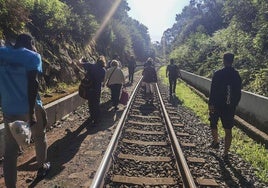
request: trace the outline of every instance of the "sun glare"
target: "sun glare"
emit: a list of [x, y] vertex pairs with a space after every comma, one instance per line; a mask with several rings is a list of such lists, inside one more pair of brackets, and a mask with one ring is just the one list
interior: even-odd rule
[[95, 34], [92, 40], [94, 41], [98, 41], [97, 40], [102, 32], [106, 26], [108, 22], [111, 18], [115, 12], [121, 1], [122, 0], [116, 0], [114, 4], [109, 11], [105, 16], [102, 22], [100, 27]]

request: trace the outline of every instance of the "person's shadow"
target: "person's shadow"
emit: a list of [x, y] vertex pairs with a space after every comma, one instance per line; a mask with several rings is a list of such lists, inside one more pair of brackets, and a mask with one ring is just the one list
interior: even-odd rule
[[[91, 135], [103, 130], [105, 130], [112, 126], [114, 123], [113, 119], [116, 113], [119, 117], [122, 111], [118, 111], [116, 112], [108, 113], [103, 114], [102, 122], [104, 122], [97, 125], [93, 125], [90, 121], [90, 118], [85, 121], [82, 125], [72, 132], [70, 129], [66, 129], [66, 135], [62, 138], [56, 141], [51, 145], [49, 147], [47, 151], [48, 155], [46, 160], [51, 162], [51, 168], [48, 174], [43, 178], [36, 178], [33, 180], [28, 180], [30, 184], [29, 187], [34, 187], [43, 179], [51, 179], [65, 169], [64, 165], [74, 158], [80, 148], [81, 144], [88, 135]], [[18, 170], [23, 171], [36, 171], [35, 156], [28, 161], [22, 165], [18, 166]]]
[[[215, 157], [215, 159], [219, 161], [220, 171], [221, 169], [221, 175], [225, 181], [226, 185], [229, 187], [236, 188], [245, 187], [250, 188], [254, 188], [254, 182], [250, 182], [242, 175], [241, 174], [240, 170], [235, 168], [228, 159], [228, 161], [223, 161], [223, 159], [216, 154], [212, 152], [209, 152], [209, 154]], [[233, 177], [234, 175], [236, 178], [235, 180]], [[238, 179], [239, 185], [237, 182]]]
[[[81, 135], [82, 130], [88, 126], [89, 126], [89, 123], [87, 119], [83, 124], [74, 131], [72, 132], [68, 129], [66, 129], [66, 134], [63, 138], [56, 141], [51, 145], [49, 147], [47, 151], [48, 157], [47, 155], [47, 159], [51, 164], [51, 168], [49, 172], [45, 178], [44, 176], [44, 179], [50, 179], [60, 173], [64, 168], [64, 164], [71, 160], [76, 154], [79, 149], [81, 144], [88, 134], [89, 134], [88, 131], [84, 131]], [[32, 159], [25, 163], [19, 166], [18, 165], [18, 170], [24, 170], [22, 171], [32, 170], [31, 165], [34, 162], [35, 158], [34, 156]], [[29, 187], [35, 187], [43, 178], [35, 178], [31, 184], [30, 183]]]
[[140, 105], [139, 109], [142, 115], [148, 115], [157, 109], [156, 108], [154, 105], [154, 104], [149, 103], [145, 103], [145, 104]]
[[[66, 134], [62, 139], [56, 140], [53, 144], [48, 147], [47, 154], [47, 161], [50, 161], [51, 165], [51, 168], [48, 174], [43, 178], [36, 178], [33, 180], [26, 180], [30, 183], [29, 188], [34, 187], [43, 179], [51, 179], [65, 169], [64, 165], [74, 158], [78, 151], [82, 143], [87, 136], [94, 134], [100, 131], [109, 129], [120, 116], [123, 111], [123, 109], [116, 111], [107, 112], [107, 108], [110, 104], [109, 100], [105, 103], [101, 103], [101, 110], [106, 112], [101, 112], [102, 116], [102, 122], [97, 125], [92, 124], [89, 118], [75, 130], [73, 132], [69, 129], [66, 129]], [[37, 171], [37, 166], [35, 157], [32, 157], [30, 160], [21, 165], [16, 168], [20, 171]]]

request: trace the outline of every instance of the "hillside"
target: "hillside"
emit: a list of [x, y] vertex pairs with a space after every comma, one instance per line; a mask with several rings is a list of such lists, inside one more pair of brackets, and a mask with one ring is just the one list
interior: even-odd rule
[[235, 67], [240, 72], [243, 82], [243, 90], [259, 94], [268, 97], [268, 2], [264, 0], [239, 0], [235, 1], [229, 0], [190, 0], [188, 6], [184, 7], [183, 11], [177, 14], [175, 23], [164, 32], [161, 42], [152, 44], [150, 38], [147, 27], [138, 21], [128, 16], [129, 7], [126, 0], [117, 1], [95, 0], [74, 1], [70, 0], [58, 0], [42, 1], [22, 0], [18, 1], [0, 0], [0, 39], [4, 40], [7, 45], [12, 45], [17, 35], [23, 32], [29, 32], [35, 37], [37, 49], [43, 59], [43, 76], [41, 77], [42, 89], [44, 91], [64, 85], [69, 85], [77, 83], [83, 75], [81, 70], [77, 68], [76, 63], [81, 57], [85, 56], [94, 60], [99, 55], [103, 55], [109, 60], [116, 54], [120, 56], [121, 62], [126, 65], [130, 56], [134, 55], [138, 61], [144, 62], [150, 56], [157, 61], [168, 62], [168, 58], [174, 58], [176, 62], [182, 69], [211, 78], [214, 71], [222, 67], [222, 54], [227, 51], [235, 53]]
[[229, 0], [225, 1], [219, 0], [202, 1], [192, 0], [189, 5], [184, 8], [182, 13], [176, 15], [176, 21], [172, 27], [166, 30], [162, 39], [161, 44], [166, 47], [165, 53], [169, 55], [170, 58], [174, 58], [181, 68], [194, 73], [211, 78], [214, 71], [222, 67], [222, 56], [225, 51], [232, 51], [235, 55], [235, 67], [240, 72], [243, 82], [243, 89], [261, 95], [268, 96], [268, 11], [268, 2], [264, 0], [239, 0], [235, 1]]

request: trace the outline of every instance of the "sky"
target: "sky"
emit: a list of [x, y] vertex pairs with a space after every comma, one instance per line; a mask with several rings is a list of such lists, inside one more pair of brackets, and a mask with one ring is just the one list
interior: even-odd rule
[[189, 5], [190, 0], [127, 0], [129, 6], [131, 10], [128, 12], [129, 16], [136, 20], [137, 20], [148, 28], [149, 32], [152, 42], [158, 41], [160, 42], [162, 36], [164, 31], [169, 28], [171, 28], [175, 21], [176, 14], [181, 13], [182, 9], [187, 5]]

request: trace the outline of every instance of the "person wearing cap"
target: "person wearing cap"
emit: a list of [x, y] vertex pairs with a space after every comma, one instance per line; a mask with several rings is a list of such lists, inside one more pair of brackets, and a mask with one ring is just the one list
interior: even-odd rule
[[232, 137], [232, 128], [234, 124], [234, 118], [236, 107], [240, 101], [241, 95], [241, 78], [238, 72], [232, 66], [234, 59], [234, 54], [229, 52], [228, 52], [223, 55], [223, 62], [224, 68], [221, 69], [215, 72], [212, 78], [210, 93], [209, 100], [209, 117], [212, 136], [213, 140], [210, 147], [215, 149], [219, 149], [220, 145], [218, 138], [218, 134], [217, 123], [220, 118], [225, 132], [224, 146], [223, 159], [227, 163], [229, 160], [228, 153], [231, 145]]
[[[1, 103], [5, 127], [5, 145], [6, 143], [3, 166], [5, 183], [7, 188], [12, 188], [16, 187], [17, 177], [17, 159], [19, 147], [16, 141], [12, 135], [9, 128], [9, 124], [17, 120], [27, 121], [31, 127], [33, 134], [38, 125], [35, 111], [35, 107], [37, 100], [39, 84], [38, 79], [38, 74], [42, 72], [42, 63], [40, 54], [35, 51], [33, 37], [29, 34], [20, 34], [17, 38], [14, 47], [10, 46], [0, 48], [0, 89]], [[44, 143], [39, 146], [36, 144], [37, 159], [40, 154], [44, 156], [43, 159], [46, 160], [46, 142], [45, 138], [40, 140]], [[49, 169], [44, 161], [44, 164], [39, 164], [38, 175], [46, 175], [46, 173]], [[38, 143], [38, 140], [34, 141]]]

